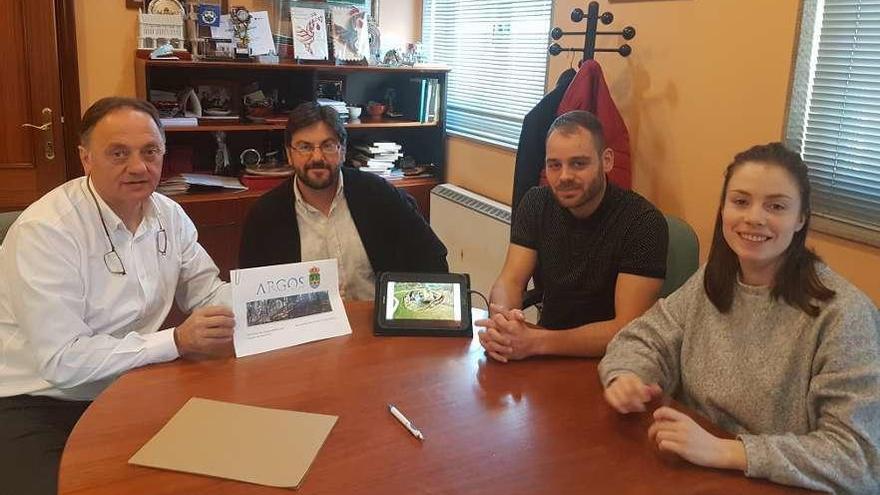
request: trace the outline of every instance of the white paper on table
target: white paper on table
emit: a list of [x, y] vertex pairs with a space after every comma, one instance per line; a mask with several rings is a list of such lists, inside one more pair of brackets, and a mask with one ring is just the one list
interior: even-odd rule
[[236, 356], [241, 357], [351, 333], [351, 328], [339, 293], [338, 280], [338, 264], [336, 259], [330, 259], [236, 270], [230, 271], [233, 309], [236, 324], [233, 338]]
[[294, 56], [299, 59], [308, 60], [328, 60], [328, 48], [327, 27], [324, 10], [301, 7], [290, 7], [292, 34], [294, 42]]
[[[256, 12], [251, 12], [251, 19], [248, 30], [249, 38], [249, 46], [251, 49], [251, 55], [256, 56], [276, 53], [276, 49], [270, 25], [268, 11], [258, 11]], [[223, 38], [235, 40], [229, 14], [221, 15], [219, 27], [211, 27], [211, 36], [214, 38]]]
[[181, 174], [187, 184], [193, 185], [219, 187], [231, 189], [246, 190], [246, 186], [242, 185], [238, 178], [234, 177], [228, 177], [208, 174], [186, 173]]

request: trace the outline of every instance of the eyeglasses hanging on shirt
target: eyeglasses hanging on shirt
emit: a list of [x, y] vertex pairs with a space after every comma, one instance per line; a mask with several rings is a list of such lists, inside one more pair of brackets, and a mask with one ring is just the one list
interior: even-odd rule
[[[126, 275], [126, 271], [120, 256], [117, 251], [111, 237], [101, 210], [94, 192], [91, 186], [90, 177], [87, 177], [87, 187], [95, 205], [106, 237], [110, 246], [110, 250], [104, 255], [103, 259], [106, 267], [111, 274]], [[157, 251], [164, 257], [167, 251], [167, 235], [157, 212], [156, 218], [159, 225], [156, 239]]]

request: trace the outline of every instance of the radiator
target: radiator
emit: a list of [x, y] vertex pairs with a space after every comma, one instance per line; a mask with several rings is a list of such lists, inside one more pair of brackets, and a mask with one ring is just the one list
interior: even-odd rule
[[[451, 272], [470, 274], [472, 288], [479, 291], [488, 297], [491, 287], [501, 270], [506, 256], [509, 238], [511, 212], [510, 207], [454, 185], [448, 184], [441, 184], [432, 189], [430, 197], [430, 219], [431, 227], [448, 249], [448, 261]], [[484, 308], [485, 305], [479, 297], [472, 297], [473, 306]]]

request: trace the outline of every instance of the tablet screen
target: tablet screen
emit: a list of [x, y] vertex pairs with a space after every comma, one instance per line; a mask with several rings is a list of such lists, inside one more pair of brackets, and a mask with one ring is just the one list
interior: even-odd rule
[[461, 299], [461, 283], [433, 282], [410, 282], [388, 281], [388, 286], [385, 311], [385, 320], [389, 322], [404, 320], [428, 320], [440, 322], [461, 322], [462, 316]]

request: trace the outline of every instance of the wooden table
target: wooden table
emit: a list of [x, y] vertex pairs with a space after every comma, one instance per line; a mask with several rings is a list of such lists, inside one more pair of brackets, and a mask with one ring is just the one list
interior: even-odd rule
[[[302, 494], [565, 494], [569, 493], [658, 494], [732, 494], [805, 492], [745, 478], [741, 473], [700, 468], [658, 451], [647, 438], [648, 414], [619, 416], [603, 402], [596, 360], [552, 358], [500, 364], [485, 357], [477, 341], [453, 338], [372, 337], [372, 304], [355, 302], [346, 306], [354, 334], [240, 359], [199, 362], [180, 361], [138, 369], [122, 376], [93, 403], [72, 432], [61, 460], [59, 492], [63, 494], [287, 494], [291, 491], [131, 465], [126, 461], [193, 396], [252, 405], [335, 415], [340, 417], [298, 491]], [[387, 403], [395, 403], [427, 436], [423, 444], [410, 435], [388, 412]]]

